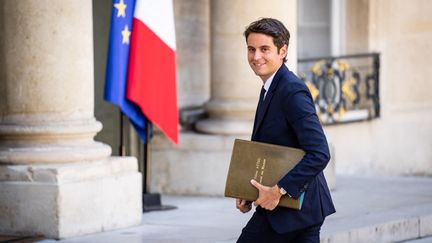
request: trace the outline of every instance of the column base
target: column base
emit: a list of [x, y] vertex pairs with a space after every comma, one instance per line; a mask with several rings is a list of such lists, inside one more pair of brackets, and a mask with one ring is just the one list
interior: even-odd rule
[[15, 235], [42, 235], [48, 238], [58, 239], [116, 229], [139, 224], [142, 216], [142, 196], [141, 175], [138, 171], [136, 158], [131, 157], [112, 157], [102, 161], [39, 165], [0, 165], [0, 219], [0, 234]]
[[[102, 124], [94, 119], [74, 121], [50, 122], [45, 122], [48, 124], [41, 124], [40, 117], [30, 116], [26, 116], [19, 119], [15, 118], [15, 120], [10, 117], [3, 118], [13, 124], [0, 124], [0, 164], [30, 164], [61, 163], [102, 160], [111, 155], [111, 146], [92, 140], [96, 133], [101, 130]], [[22, 125], [17, 122], [25, 119], [34, 122], [40, 122], [36, 124]]]
[[253, 121], [243, 120], [235, 120], [217, 119], [208, 119], [199, 121], [196, 125], [196, 129], [201, 132], [210, 134], [229, 135], [247, 135], [252, 133], [253, 125]]
[[256, 107], [256, 100], [254, 99], [235, 100], [213, 99], [206, 103], [204, 108], [209, 113], [210, 117], [204, 120], [198, 121], [196, 125], [197, 130], [204, 133], [220, 135], [246, 135], [252, 133], [254, 116]]
[[59, 144], [47, 144], [18, 146], [12, 147], [13, 146], [6, 147], [0, 146], [0, 164], [26, 164], [57, 163], [63, 163], [85, 161], [94, 161], [103, 159], [107, 157], [111, 154], [111, 147], [103, 143], [94, 141], [90, 141], [86, 143], [76, 144], [67, 144], [63, 145]]

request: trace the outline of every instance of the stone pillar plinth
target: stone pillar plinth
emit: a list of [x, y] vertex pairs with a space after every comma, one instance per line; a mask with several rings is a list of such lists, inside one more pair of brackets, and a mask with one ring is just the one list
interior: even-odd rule
[[141, 218], [141, 190], [140, 175], [134, 158], [112, 158], [110, 147], [93, 139], [97, 132], [101, 130], [102, 124], [95, 120], [93, 113], [94, 105], [92, 0], [43, 0], [39, 1], [23, 0], [2, 0], [0, 4], [0, 213], [0, 234], [21, 234], [26, 235], [37, 234], [52, 238], [61, 238], [122, 227], [139, 223]]
[[[211, 50], [211, 100], [204, 106], [209, 114], [209, 119], [201, 121], [197, 125], [198, 130], [205, 133], [229, 135], [242, 134], [251, 134], [255, 110], [257, 105], [259, 93], [262, 82], [260, 78], [255, 75], [249, 66], [247, 59], [247, 49], [245, 39], [242, 35], [247, 25], [261, 17], [270, 17], [279, 19], [284, 23], [292, 34], [294, 40], [296, 39], [297, 5], [295, 0], [273, 0], [266, 2], [255, 0], [250, 1], [238, 0], [231, 1], [211, 1], [211, 39], [212, 43]], [[288, 56], [289, 62], [288, 66], [293, 70], [296, 66], [296, 47], [290, 44]]]
[[132, 157], [108, 157], [107, 159], [98, 161], [51, 164], [41, 164], [6, 166], [0, 166], [0, 235], [41, 235], [45, 237], [59, 239], [111, 230], [139, 224], [142, 216], [141, 174], [137, 172], [138, 168], [136, 159]]

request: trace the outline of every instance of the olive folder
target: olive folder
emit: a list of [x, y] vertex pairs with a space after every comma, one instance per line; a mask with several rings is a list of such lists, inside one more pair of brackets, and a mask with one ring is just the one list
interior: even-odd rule
[[[235, 139], [225, 188], [225, 197], [239, 198], [249, 201], [255, 201], [258, 197], [258, 190], [249, 182], [253, 179], [266, 186], [273, 186], [297, 164], [303, 157], [305, 152], [300, 149], [265, 143], [243, 140], [239, 139]], [[287, 195], [282, 196], [278, 205], [279, 206], [300, 210], [304, 199], [304, 193], [303, 191], [297, 199], [292, 198]]]

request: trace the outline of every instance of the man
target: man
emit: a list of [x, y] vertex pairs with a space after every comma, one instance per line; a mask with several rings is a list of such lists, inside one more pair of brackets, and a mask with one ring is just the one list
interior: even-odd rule
[[[259, 198], [253, 203], [258, 207], [249, 222], [243, 229], [238, 241], [242, 243], [261, 242], [319, 242], [319, 233], [325, 217], [335, 212], [335, 210], [323, 172], [330, 158], [327, 141], [316, 113], [313, 101], [309, 91], [304, 83], [284, 65], [288, 51], [289, 40], [290, 36], [289, 32], [281, 22], [275, 19], [264, 18], [250, 24], [244, 33], [246, 39], [249, 65], [255, 73], [263, 82], [263, 87], [257, 109], [255, 119], [252, 140], [303, 149], [305, 154], [301, 161], [275, 185], [265, 186], [253, 180], [251, 182], [259, 191]], [[277, 206], [281, 196], [289, 196], [297, 199], [303, 191], [305, 194], [301, 211]], [[251, 203], [237, 198], [236, 206], [241, 212], [246, 213], [251, 209]]]

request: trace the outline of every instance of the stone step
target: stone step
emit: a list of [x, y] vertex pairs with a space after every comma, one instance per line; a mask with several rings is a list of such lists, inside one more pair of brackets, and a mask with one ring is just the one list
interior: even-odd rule
[[353, 217], [348, 220], [346, 218], [336, 219], [329, 218], [322, 229], [321, 242], [332, 243], [342, 242], [346, 243], [357, 242], [399, 242], [432, 236], [432, 204], [424, 204], [422, 205], [416, 205], [412, 207], [364, 215]]

